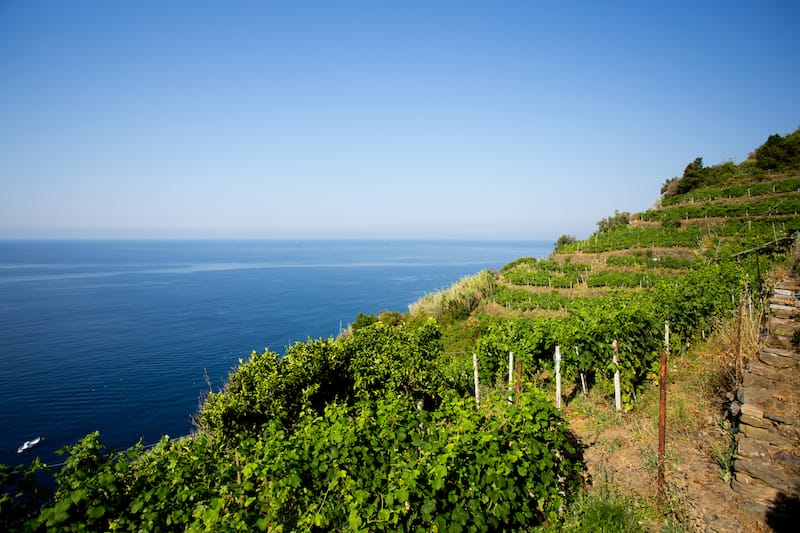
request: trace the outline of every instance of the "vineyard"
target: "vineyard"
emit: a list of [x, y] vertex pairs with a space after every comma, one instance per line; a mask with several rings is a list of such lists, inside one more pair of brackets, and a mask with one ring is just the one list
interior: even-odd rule
[[[590, 393], [610, 403], [617, 374], [623, 411], [635, 410], [640, 397], [658, 380], [658, 358], [664, 347], [665, 323], [671, 331], [669, 351], [675, 355], [737, 313], [748, 296], [757, 307], [766, 271], [786, 258], [779, 246], [800, 227], [800, 179], [797, 168], [763, 169], [759, 160], [713, 167], [691, 164], [682, 179], [673, 179], [657, 206], [620, 225], [622, 213], [585, 240], [564, 239], [548, 259], [520, 258], [496, 272], [484, 271], [411, 305], [407, 314], [361, 315], [341, 337], [293, 344], [284, 354], [254, 352], [231, 372], [224, 390], [210, 392], [196, 415], [196, 432], [182, 439], [164, 439], [151, 449], [106, 450], [96, 432], [64, 450], [64, 467], [52, 471], [37, 460], [22, 472], [0, 465], [0, 528], [7, 531], [501, 531], [560, 530], [573, 520], [585, 470], [582, 446], [556, 406], [554, 356], [557, 350], [568, 403]], [[739, 255], [751, 247], [760, 253]]]

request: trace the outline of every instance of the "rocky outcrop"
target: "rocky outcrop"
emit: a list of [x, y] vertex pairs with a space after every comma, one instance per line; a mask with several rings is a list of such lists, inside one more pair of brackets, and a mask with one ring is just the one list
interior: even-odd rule
[[776, 531], [794, 530], [798, 518], [800, 486], [800, 355], [792, 345], [792, 336], [800, 326], [800, 286], [795, 281], [785, 280], [777, 285], [769, 302], [769, 312], [761, 345], [757, 354], [749, 359], [737, 397], [740, 407], [736, 453], [734, 457], [732, 487], [741, 497], [740, 505], [752, 518], [769, 526]]

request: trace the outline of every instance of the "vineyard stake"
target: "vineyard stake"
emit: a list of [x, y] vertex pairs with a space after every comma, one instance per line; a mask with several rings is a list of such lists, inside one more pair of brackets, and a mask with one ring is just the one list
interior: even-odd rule
[[479, 381], [478, 366], [478, 361], [477, 354], [473, 353], [472, 356], [473, 356], [474, 378], [474, 386], [476, 406], [479, 407], [480, 405]]
[[[585, 374], [583, 371], [580, 371], [580, 375], [582, 390], [583, 395], [587, 397], [587, 388]], [[579, 353], [578, 347], [576, 346], [575, 345], [576, 358], [578, 359], [580, 358]]]
[[517, 359], [517, 374], [516, 385], [515, 390], [516, 388], [516, 394], [515, 401], [516, 405], [519, 405], [521, 386], [522, 375], [523, 363], [521, 359]]
[[668, 321], [665, 321], [665, 345], [660, 358], [660, 375], [659, 379], [660, 391], [659, 414], [659, 433], [658, 437], [659, 441], [658, 458], [657, 496], [658, 508], [662, 509], [664, 504], [665, 466], [665, 444], [666, 422], [666, 404], [667, 392], [666, 387], [667, 359], [670, 349], [670, 343], [669, 339], [670, 333]]
[[512, 399], [513, 387], [514, 353], [510, 351], [509, 354], [508, 379], [508, 384], [509, 396], [508, 400], [510, 404], [514, 400]]
[[556, 389], [556, 408], [561, 410], [561, 374], [560, 369], [561, 359], [560, 346], [556, 345], [555, 350], [555, 367]]
[[616, 338], [613, 342], [613, 346], [614, 352], [613, 361], [615, 368], [614, 380], [615, 394], [615, 406], [617, 413], [621, 412], [622, 408], [621, 401], [621, 385], [620, 381], [619, 358], [619, 344]]

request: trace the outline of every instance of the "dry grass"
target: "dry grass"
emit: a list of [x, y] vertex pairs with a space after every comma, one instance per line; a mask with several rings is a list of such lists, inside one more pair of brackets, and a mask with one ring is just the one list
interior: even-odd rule
[[453, 318], [464, 318], [481, 303], [491, 299], [497, 280], [497, 276], [493, 271], [486, 270], [477, 274], [464, 277], [447, 289], [429, 294], [409, 306], [409, 313], [413, 316], [423, 315], [435, 317], [441, 319], [449, 316]]

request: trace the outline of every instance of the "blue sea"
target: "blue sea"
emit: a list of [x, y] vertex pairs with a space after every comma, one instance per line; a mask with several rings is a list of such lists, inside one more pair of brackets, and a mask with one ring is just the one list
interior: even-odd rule
[[[376, 314], [383, 310], [407, 311], [408, 305], [427, 293], [443, 289], [464, 276], [526, 256], [545, 257], [552, 249], [551, 242], [381, 241], [0, 241], [0, 463], [17, 464], [30, 461], [36, 454], [50, 465], [64, 460], [54, 451], [97, 429], [104, 444], [115, 449], [156, 442], [162, 434], [177, 436], [188, 434], [203, 391], [221, 389], [230, 370], [254, 350], [282, 352], [294, 342], [335, 336], [362, 312]], [[35, 436], [44, 436], [43, 443], [27, 454], [16, 455], [16, 447]]]

